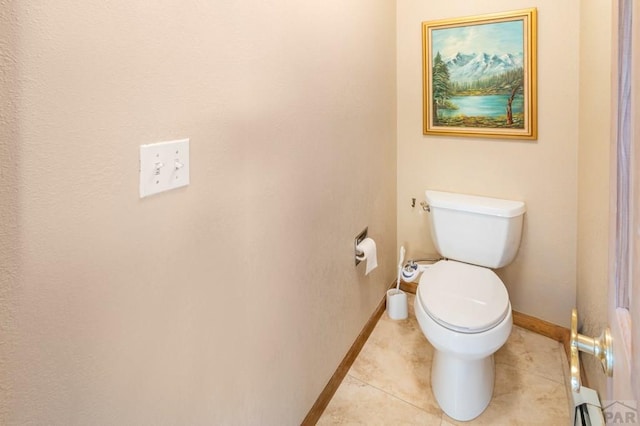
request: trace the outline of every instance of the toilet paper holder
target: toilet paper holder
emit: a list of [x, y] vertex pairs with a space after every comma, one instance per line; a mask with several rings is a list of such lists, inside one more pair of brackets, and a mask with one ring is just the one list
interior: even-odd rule
[[357, 266], [361, 261], [358, 257], [362, 257], [364, 253], [360, 250], [359, 251], [358, 246], [368, 235], [368, 227], [367, 227], [357, 235], [354, 240], [354, 249], [355, 265]]

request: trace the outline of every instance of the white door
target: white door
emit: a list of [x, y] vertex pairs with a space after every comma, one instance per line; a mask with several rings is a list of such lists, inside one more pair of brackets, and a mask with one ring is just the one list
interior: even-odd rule
[[[640, 218], [640, 3], [635, 0], [619, 0], [618, 26], [621, 30], [626, 27], [630, 29], [625, 37], [623, 29], [618, 38], [618, 51], [623, 58], [617, 67], [621, 78], [615, 78], [620, 89], [627, 83], [627, 91], [618, 90], [616, 138], [620, 149], [623, 138], [628, 145], [628, 155], [618, 156], [614, 167], [618, 175], [612, 212], [617, 217], [612, 237], [613, 245], [618, 250], [612, 250], [608, 313], [614, 349], [613, 377], [608, 380], [606, 395], [601, 395], [605, 418], [609, 423], [622, 424], [640, 424]], [[625, 161], [629, 165], [626, 173], [624, 165]], [[626, 211], [624, 197], [628, 197]]]

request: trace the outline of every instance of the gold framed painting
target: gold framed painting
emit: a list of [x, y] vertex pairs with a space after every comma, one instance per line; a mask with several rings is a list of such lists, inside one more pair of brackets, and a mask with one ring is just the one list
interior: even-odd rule
[[424, 134], [479, 137], [526, 139], [537, 140], [537, 92], [536, 71], [537, 49], [537, 10], [533, 8], [522, 10], [461, 18], [422, 22], [423, 60]]

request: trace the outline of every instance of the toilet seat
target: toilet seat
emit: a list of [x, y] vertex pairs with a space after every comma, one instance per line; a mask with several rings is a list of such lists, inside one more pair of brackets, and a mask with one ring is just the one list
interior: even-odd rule
[[463, 333], [480, 333], [496, 326], [507, 316], [510, 308], [508, 293], [500, 278], [490, 269], [482, 267], [449, 260], [442, 260], [426, 269], [419, 282], [417, 293], [419, 301], [428, 315], [436, 322], [447, 329]]

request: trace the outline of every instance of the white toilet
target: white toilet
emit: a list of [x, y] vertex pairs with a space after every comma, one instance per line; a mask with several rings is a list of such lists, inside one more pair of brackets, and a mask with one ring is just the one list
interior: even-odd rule
[[452, 418], [461, 421], [471, 420], [483, 412], [491, 400], [494, 383], [494, 367], [493, 354], [506, 342], [512, 327], [511, 307], [507, 291], [501, 280], [490, 268], [499, 268], [508, 264], [515, 258], [520, 242], [525, 204], [521, 202], [428, 190], [425, 196], [430, 209], [431, 235], [437, 250], [446, 260], [439, 261], [424, 271], [420, 279], [415, 300], [415, 313], [423, 333], [435, 349], [431, 373], [432, 390], [442, 410]]

